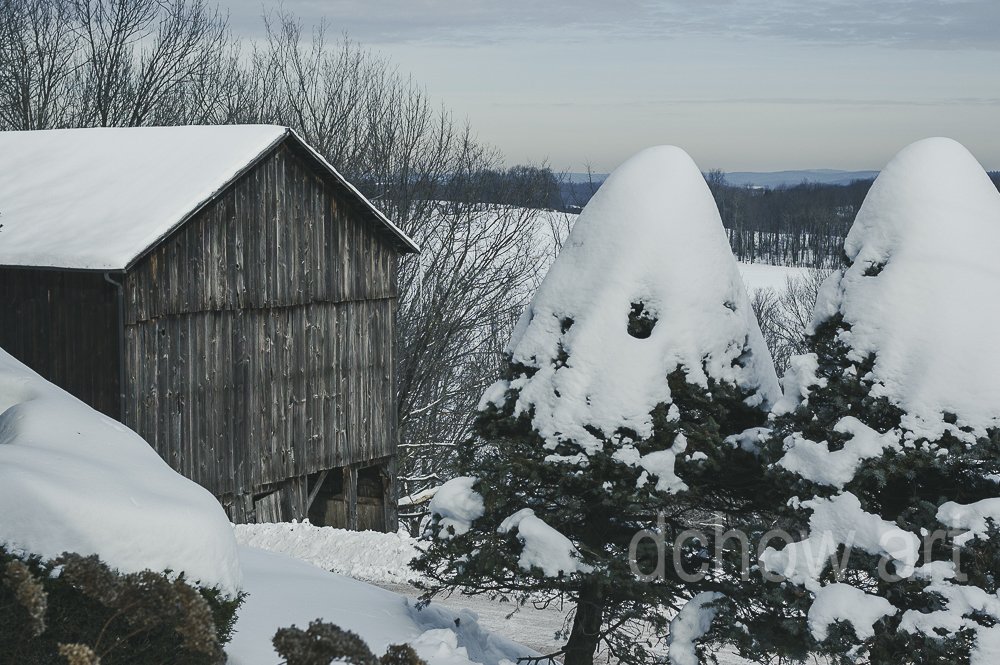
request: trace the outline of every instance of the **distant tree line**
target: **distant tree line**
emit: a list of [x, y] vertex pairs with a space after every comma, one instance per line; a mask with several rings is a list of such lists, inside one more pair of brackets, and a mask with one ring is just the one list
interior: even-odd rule
[[739, 261], [821, 268], [837, 267], [841, 260], [843, 240], [874, 180], [858, 180], [846, 185], [809, 183], [773, 188], [759, 188], [728, 185], [721, 171], [710, 171], [706, 178], [718, 205], [734, 253]]
[[[843, 241], [861, 204], [874, 181], [869, 179], [857, 180], [845, 185], [806, 182], [773, 188], [730, 185], [721, 169], [706, 172], [706, 178], [717, 204], [734, 253], [739, 261], [826, 269], [840, 266]], [[573, 182], [566, 180], [559, 184], [564, 211], [579, 212], [594, 194], [602, 182]], [[1000, 191], [1000, 171], [991, 171], [988, 175]]]

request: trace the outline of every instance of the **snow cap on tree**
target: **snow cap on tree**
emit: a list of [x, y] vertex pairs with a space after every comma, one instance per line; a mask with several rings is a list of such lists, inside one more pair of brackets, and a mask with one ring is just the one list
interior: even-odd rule
[[1000, 424], [1000, 346], [996, 342], [996, 331], [1000, 330], [1000, 269], [996, 260], [1000, 244], [1000, 194], [976, 159], [960, 144], [948, 138], [929, 138], [904, 148], [877, 177], [844, 244], [850, 267], [830, 278], [819, 295], [814, 326], [839, 314], [844, 319], [840, 339], [851, 349], [850, 358], [859, 362], [875, 354], [874, 368], [864, 380], [873, 382], [872, 397], [885, 397], [905, 412], [902, 427], [933, 441], [947, 429], [960, 438], [959, 428], [966, 426], [982, 437], [986, 428]]
[[588, 204], [517, 327], [508, 348], [515, 366], [527, 368], [522, 375], [495, 385], [485, 396], [482, 406], [501, 402], [508, 389], [518, 390], [517, 412], [533, 412], [533, 426], [552, 448], [565, 439], [576, 441], [587, 454], [602, 447], [599, 439], [591, 433], [595, 428], [608, 437], [625, 428], [644, 438], [652, 432], [652, 412], [656, 406], [672, 404], [667, 375], [681, 367], [689, 383], [707, 387], [710, 380], [732, 384], [750, 393], [753, 406], [769, 407], [779, 392], [773, 364], [752, 310], [715, 203], [701, 171], [687, 153], [675, 146], [649, 147], [628, 160], [611, 175]]
[[[1000, 194], [971, 153], [951, 139], [934, 138], [916, 142], [900, 152], [877, 177], [844, 244], [848, 266], [830, 277], [822, 287], [815, 311], [809, 354], [793, 358], [785, 378], [785, 397], [775, 406], [771, 440], [762, 444], [762, 457], [790, 474], [775, 474], [775, 485], [789, 497], [785, 528], [806, 528], [808, 536], [779, 550], [770, 546], [761, 555], [762, 568], [812, 592], [812, 599], [780, 586], [764, 623], [791, 605], [806, 618], [811, 636], [839, 658], [875, 663], [1000, 662], [1000, 605], [994, 573], [1000, 566], [1000, 490], [995, 479], [1000, 478], [1000, 346], [994, 341], [1000, 325], [1000, 274], [995, 257], [1000, 245]], [[844, 575], [831, 582], [830, 562], [844, 544]], [[880, 569], [883, 561], [899, 580], [891, 582]]]

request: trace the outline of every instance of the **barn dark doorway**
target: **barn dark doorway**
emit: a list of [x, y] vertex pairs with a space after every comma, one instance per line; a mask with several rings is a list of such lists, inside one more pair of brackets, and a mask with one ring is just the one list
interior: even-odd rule
[[309, 478], [310, 495], [314, 495], [308, 511], [309, 521], [318, 526], [327, 526], [346, 529], [386, 531], [388, 513], [386, 505], [390, 498], [391, 479], [389, 470], [385, 462], [364, 466], [350, 466], [313, 474]]

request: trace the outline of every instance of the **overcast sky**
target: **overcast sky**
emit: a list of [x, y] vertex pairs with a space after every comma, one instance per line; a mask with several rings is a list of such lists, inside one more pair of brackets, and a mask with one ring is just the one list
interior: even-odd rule
[[[585, 163], [606, 172], [643, 147], [667, 142], [685, 147], [703, 169], [770, 170], [809, 168], [878, 169], [907, 142], [940, 134], [962, 141], [988, 169], [1000, 168], [1000, 0], [598, 0], [285, 0], [284, 7], [309, 24], [325, 18], [331, 33], [342, 32], [390, 58], [460, 116], [466, 117], [481, 138], [500, 147], [511, 162], [547, 162], [556, 170], [582, 170]], [[259, 37], [261, 4], [252, 0], [222, 0], [235, 33]]]

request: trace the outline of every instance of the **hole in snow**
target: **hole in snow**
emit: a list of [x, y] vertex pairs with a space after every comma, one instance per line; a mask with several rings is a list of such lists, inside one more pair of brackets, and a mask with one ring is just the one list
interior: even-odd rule
[[865, 276], [876, 276], [880, 274], [884, 268], [886, 264], [885, 262], [881, 262], [877, 263], [873, 262], [874, 263], [870, 263], [863, 274]]
[[650, 336], [657, 321], [655, 314], [645, 308], [645, 304], [641, 302], [633, 302], [629, 313], [627, 330], [629, 335], [638, 339], [646, 339]]
[[574, 323], [573, 319], [569, 317], [565, 317], [560, 320], [560, 332], [564, 335], [571, 328]]

